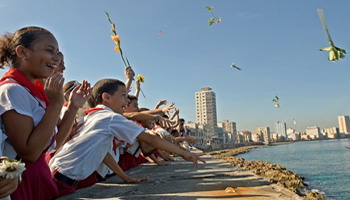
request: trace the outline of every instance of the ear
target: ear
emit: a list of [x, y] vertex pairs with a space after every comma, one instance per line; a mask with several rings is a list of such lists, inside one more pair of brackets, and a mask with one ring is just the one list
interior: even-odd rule
[[28, 56], [28, 52], [26, 48], [24, 46], [20, 45], [15, 48], [16, 55], [19, 59], [20, 57], [20, 60], [26, 60]]
[[102, 94], [102, 102], [109, 102], [110, 96], [111, 95], [105, 92], [103, 93]]

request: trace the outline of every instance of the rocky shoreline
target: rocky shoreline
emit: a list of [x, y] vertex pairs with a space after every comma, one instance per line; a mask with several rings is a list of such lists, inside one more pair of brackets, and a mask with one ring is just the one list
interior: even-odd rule
[[263, 161], [247, 161], [242, 158], [235, 157], [236, 155], [245, 153], [255, 148], [263, 147], [266, 145], [255, 145], [253, 146], [249, 146], [241, 147], [234, 149], [228, 149], [209, 152], [213, 157], [225, 160], [230, 163], [236, 167], [243, 169], [248, 170], [259, 176], [265, 177], [269, 179], [269, 181], [275, 183], [284, 187], [304, 198], [306, 200], [324, 200], [329, 199], [319, 192], [311, 191], [308, 187], [303, 181], [305, 178], [291, 171], [286, 169], [284, 166]]

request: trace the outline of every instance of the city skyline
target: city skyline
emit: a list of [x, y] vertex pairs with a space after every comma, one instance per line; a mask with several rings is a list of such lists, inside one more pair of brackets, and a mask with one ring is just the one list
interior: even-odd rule
[[[316, 11], [317, 8], [323, 8], [329, 30], [335, 45], [350, 51], [350, 27], [346, 26], [350, 13], [350, 1], [335, 2], [324, 0], [308, 0], [283, 1], [275, 0], [190, 1], [182, 0], [174, 1], [154, 0], [150, 2], [137, 0], [133, 1], [107, 0], [102, 2], [38, 0], [34, 1], [12, 0], [0, 0], [0, 26], [3, 33], [12, 32], [21, 27], [31, 25], [46, 27], [55, 35], [64, 54], [67, 69], [64, 74], [66, 81], [86, 79], [93, 84], [101, 78], [117, 78], [125, 81], [123, 73], [124, 67], [119, 54], [113, 51], [114, 44], [110, 37], [110, 25], [107, 20], [104, 11], [109, 13], [122, 42], [122, 47], [136, 74], [142, 74], [146, 81], [140, 85], [147, 98], [140, 96], [139, 103], [141, 107], [153, 108], [159, 100], [166, 99], [168, 103], [175, 102], [180, 111], [180, 116], [188, 121], [196, 121], [194, 94], [199, 88], [210, 87], [216, 93], [217, 121], [229, 120], [236, 122], [238, 131], [254, 130], [258, 127], [273, 127], [277, 121], [286, 122], [287, 126], [300, 131], [305, 131], [308, 126], [329, 127], [338, 126], [337, 116], [350, 114], [350, 94], [347, 87], [350, 62], [349, 55], [335, 64], [327, 60], [328, 53], [318, 50], [329, 45]], [[220, 23], [208, 26], [209, 14], [205, 6], [214, 6], [216, 15], [223, 19]], [[272, 98], [279, 97], [280, 108], [275, 108]], [[242, 70], [231, 67], [232, 63]], [[0, 75], [7, 70], [2, 69]]]

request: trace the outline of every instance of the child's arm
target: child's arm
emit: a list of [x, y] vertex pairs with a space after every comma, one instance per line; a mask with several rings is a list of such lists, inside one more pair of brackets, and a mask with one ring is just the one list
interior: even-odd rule
[[158, 102], [155, 108], [156, 109], [157, 109], [162, 105], [166, 105], [167, 101], [166, 100], [162, 100]]
[[151, 114], [161, 114], [169, 112], [172, 108], [173, 109], [175, 108], [173, 107], [175, 103], [173, 103], [169, 105], [161, 108], [153, 109], [155, 110], [142, 111], [142, 113]]
[[58, 121], [64, 98], [62, 89], [64, 78], [60, 75], [54, 75], [51, 77], [49, 77], [45, 83], [45, 90], [50, 103], [47, 107], [46, 111], [41, 120], [34, 128], [34, 123], [32, 117], [31, 117], [17, 113], [15, 110], [11, 110], [4, 113], [1, 117], [8, 137], [12, 145], [19, 157], [26, 161], [33, 162], [41, 155], [45, 147], [49, 141], [56, 126]]
[[203, 162], [204, 163], [206, 162], [200, 158], [201, 155], [205, 155], [203, 154], [196, 154], [184, 151], [185, 150], [182, 150], [177, 146], [157, 136], [147, 133], [144, 131], [138, 135], [137, 138], [137, 139], [150, 145], [158, 149], [174, 153], [181, 156], [182, 157], [186, 160], [192, 162], [195, 167], [198, 167], [198, 160]]
[[107, 153], [103, 161], [106, 166], [110, 168], [114, 173], [124, 181], [127, 183], [138, 183], [149, 180], [148, 179], [148, 177], [140, 178], [134, 178], [127, 175], [120, 167], [113, 157], [110, 153]]
[[68, 102], [68, 108], [63, 117], [59, 125], [58, 126], [58, 132], [56, 138], [56, 144], [57, 142], [55, 149], [59, 149], [64, 143], [67, 139], [72, 128], [76, 117], [76, 114], [79, 108], [82, 107], [89, 97], [90, 95], [91, 90], [90, 85], [87, 81], [84, 80], [81, 85], [78, 86], [74, 88], [70, 95]]
[[134, 96], [138, 98], [141, 88], [140, 86], [140, 82], [138, 79], [135, 83], [135, 91], [136, 89]]
[[126, 90], [129, 94], [131, 84], [135, 75], [135, 74], [132, 68], [131, 67], [131, 66], [127, 67], [126, 66], [124, 73], [126, 80], [125, 82]]

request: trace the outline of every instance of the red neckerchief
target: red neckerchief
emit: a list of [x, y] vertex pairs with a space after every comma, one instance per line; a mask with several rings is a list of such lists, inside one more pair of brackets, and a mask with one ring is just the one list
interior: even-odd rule
[[101, 110], [105, 110], [102, 108], [95, 108], [97, 107], [89, 109], [88, 109], [84, 111], [84, 114], [87, 115], [93, 112]]
[[[97, 107], [89, 109], [88, 109], [84, 111], [85, 115], [87, 115], [94, 112], [101, 110], [104, 110], [104, 108], [95, 108]], [[116, 146], [116, 141], [121, 141], [116, 137], [114, 137], [113, 140], [113, 151], [116, 156], [117, 144]]]
[[45, 110], [49, 104], [49, 101], [45, 93], [43, 85], [37, 80], [36, 79], [35, 84], [29, 81], [29, 79], [22, 74], [18, 69], [14, 68], [10, 68], [9, 71], [4, 74], [0, 81], [5, 81], [5, 79], [9, 78], [14, 79], [17, 83], [26, 88], [27, 88], [32, 96], [39, 99], [44, 102], [45, 102], [46, 108], [45, 106]]

